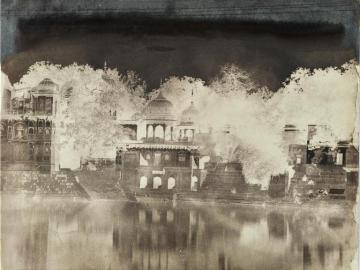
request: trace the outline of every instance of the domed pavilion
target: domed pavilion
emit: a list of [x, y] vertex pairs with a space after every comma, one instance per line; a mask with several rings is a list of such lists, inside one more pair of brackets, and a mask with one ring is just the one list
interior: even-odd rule
[[58, 85], [54, 83], [51, 79], [47, 78], [44, 78], [38, 85], [31, 89], [31, 93], [33, 112], [36, 114], [47, 115], [51, 115], [55, 109], [54, 94], [55, 96], [58, 92]]
[[143, 111], [143, 115], [142, 119], [146, 125], [146, 139], [155, 141], [164, 140], [170, 141], [173, 140], [173, 136], [174, 128], [176, 122], [176, 118], [173, 112], [173, 104], [169, 100], [165, 98], [161, 92], [160, 92], [156, 98], [150, 101]]
[[183, 111], [181, 115], [180, 122], [178, 126], [179, 132], [179, 140], [182, 141], [188, 141], [192, 142], [194, 139], [196, 129], [195, 127], [195, 123], [196, 119], [199, 115], [199, 111], [195, 108], [194, 102], [191, 102], [190, 106]]

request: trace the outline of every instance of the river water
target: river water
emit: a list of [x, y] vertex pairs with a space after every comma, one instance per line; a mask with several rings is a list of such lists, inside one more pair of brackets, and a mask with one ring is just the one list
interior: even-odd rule
[[55, 270], [98, 270], [121, 269], [140, 270], [177, 269], [202, 270], [219, 269], [223, 270], [282, 269], [349, 269], [356, 248], [355, 223], [349, 210], [340, 208], [332, 209], [326, 208], [308, 209], [302, 208], [264, 207], [185, 203], [157, 203], [147, 204], [107, 201], [78, 201], [71, 199], [27, 198], [22, 196], [2, 195], [1, 231], [2, 269], [11, 270], [29, 269], [40, 270], [44, 269]]

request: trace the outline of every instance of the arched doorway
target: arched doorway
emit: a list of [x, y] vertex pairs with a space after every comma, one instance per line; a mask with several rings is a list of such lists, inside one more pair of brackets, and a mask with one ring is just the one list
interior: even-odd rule
[[152, 125], [148, 125], [147, 128], [147, 138], [153, 138], [154, 133], [153, 126]]
[[162, 184], [162, 180], [159, 176], [155, 176], [153, 179], [153, 189], [158, 189], [160, 188]]
[[164, 129], [162, 125], [157, 125], [155, 128], [154, 135], [155, 133], [155, 138], [158, 138], [163, 139], [164, 137]]
[[175, 178], [173, 177], [169, 177], [168, 180], [168, 190], [170, 190], [174, 189], [175, 185]]
[[147, 177], [146, 176], [142, 176], [140, 179], [140, 188], [143, 189], [147, 187]]

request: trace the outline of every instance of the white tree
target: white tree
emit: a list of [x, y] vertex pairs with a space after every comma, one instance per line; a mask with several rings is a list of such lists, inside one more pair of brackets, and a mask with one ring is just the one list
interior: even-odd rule
[[80, 152], [83, 157], [102, 152], [104, 148], [108, 147], [115, 148], [124, 137], [123, 129], [119, 123], [113, 116], [116, 110], [116, 118], [124, 119], [128, 118], [144, 105], [145, 101], [144, 96], [144, 92], [145, 86], [143, 82], [134, 72], [130, 72], [124, 75], [118, 74], [117, 70], [110, 70], [94, 69], [87, 65], [81, 65], [75, 64], [64, 67], [45, 62], [39, 62], [31, 66], [28, 71], [14, 87], [35, 87], [43, 78], [49, 78], [59, 85], [59, 100], [58, 113], [54, 120], [57, 132], [57, 146], [61, 152], [61, 147], [72, 141], [76, 150]]

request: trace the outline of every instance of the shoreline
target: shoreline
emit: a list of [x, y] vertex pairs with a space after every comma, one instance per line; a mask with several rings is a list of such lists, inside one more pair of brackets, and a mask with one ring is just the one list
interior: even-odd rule
[[275, 200], [277, 199], [269, 200], [241, 200], [241, 201], [209, 199], [194, 198], [188, 197], [175, 199], [167, 199], [155, 197], [137, 197], [136, 201], [129, 200], [125, 197], [111, 198], [92, 198], [89, 200], [80, 196], [75, 196], [68, 194], [31, 194], [19, 191], [14, 192], [12, 191], [0, 191], [0, 196], [2, 199], [6, 196], [19, 196], [31, 199], [39, 199], [43, 200], [52, 199], [62, 199], [83, 202], [120, 202], [147, 205], [167, 205], [171, 204], [173, 205], [180, 204], [185, 205], [189, 204], [202, 206], [206, 205], [211, 206], [240, 206], [262, 208], [272, 208], [277, 207], [283, 209], [301, 209], [308, 210], [315, 209], [334, 210], [347, 209], [352, 211], [355, 210], [358, 204], [357, 201], [341, 200], [310, 200], [299, 204], [289, 200]]

